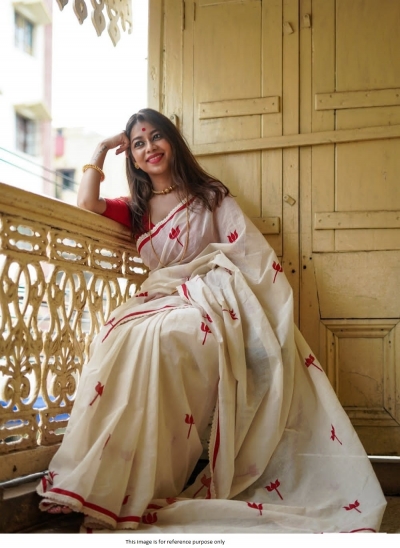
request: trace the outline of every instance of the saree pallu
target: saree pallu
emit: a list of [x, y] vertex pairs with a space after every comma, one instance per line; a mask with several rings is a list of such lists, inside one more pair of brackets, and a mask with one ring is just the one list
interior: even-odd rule
[[[146, 533], [250, 533], [378, 532], [386, 502], [365, 452], [318, 361], [293, 323], [292, 291], [275, 254], [260, 233], [244, 215], [232, 197], [226, 197], [214, 213], [203, 209], [194, 201], [178, 205], [167, 217], [138, 239], [137, 246], [144, 261], [153, 270], [136, 295], [113, 313], [92, 344], [90, 360], [84, 369], [65, 438], [37, 490], [44, 498], [42, 510], [48, 501], [63, 504], [85, 514], [85, 531], [103, 527], [109, 530], [132, 529]], [[212, 415], [212, 426], [208, 441], [209, 463], [189, 488], [184, 487], [202, 452], [201, 440]]]

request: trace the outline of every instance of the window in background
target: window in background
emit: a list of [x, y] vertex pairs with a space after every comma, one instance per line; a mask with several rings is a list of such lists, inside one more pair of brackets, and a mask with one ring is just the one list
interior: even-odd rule
[[66, 169], [62, 168], [64, 169], [59, 169], [57, 170], [58, 172], [61, 176], [62, 186], [62, 190], [75, 190], [75, 188], [76, 184], [74, 179], [75, 175], [75, 169]]
[[29, 119], [18, 114], [16, 114], [16, 148], [20, 151], [33, 156], [37, 155], [37, 123], [33, 120]]
[[18, 49], [27, 53], [33, 56], [33, 42], [34, 24], [22, 15], [15, 10], [15, 45]]

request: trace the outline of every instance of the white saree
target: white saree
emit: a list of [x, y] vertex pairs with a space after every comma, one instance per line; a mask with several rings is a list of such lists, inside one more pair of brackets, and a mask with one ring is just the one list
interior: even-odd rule
[[[274, 253], [261, 234], [243, 214], [233, 198], [227, 197], [213, 214], [195, 203], [178, 205], [167, 218], [138, 239], [137, 246], [144, 261], [152, 270], [137, 295], [116, 310], [92, 344], [90, 362], [85, 366], [65, 438], [38, 488], [44, 510], [48, 501], [64, 504], [86, 515], [85, 528], [134, 529], [147, 533], [302, 533], [378, 531], [386, 502], [365, 452], [322, 369], [293, 322], [291, 288]], [[201, 440], [213, 415], [209, 446], [209, 463], [189, 488], [184, 487], [202, 452]]]

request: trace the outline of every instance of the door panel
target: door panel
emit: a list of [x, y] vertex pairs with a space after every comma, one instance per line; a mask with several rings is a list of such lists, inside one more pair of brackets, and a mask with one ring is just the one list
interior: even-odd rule
[[400, 171], [400, 140], [381, 140], [358, 143], [350, 143], [336, 146], [336, 211], [384, 211], [400, 209], [400, 186], [397, 181]]
[[386, 88], [395, 88], [400, 86], [400, 57], [398, 53], [400, 44], [398, 3], [390, 0], [336, 0], [336, 37], [340, 39], [336, 41], [337, 62], [336, 91], [375, 90]]
[[194, 123], [193, 144], [229, 141], [240, 138], [244, 139], [260, 137], [260, 116], [231, 116], [229, 110], [226, 116], [204, 120], [199, 119], [199, 109], [201, 104], [216, 101], [241, 100], [261, 97], [261, 75], [260, 66], [262, 49], [261, 44], [261, 0], [248, 0], [242, 3], [215, 3], [197, 7], [194, 31], [193, 119]]

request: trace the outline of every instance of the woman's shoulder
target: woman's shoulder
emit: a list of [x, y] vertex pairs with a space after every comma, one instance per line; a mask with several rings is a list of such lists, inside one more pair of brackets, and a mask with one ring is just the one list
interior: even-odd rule
[[106, 204], [106, 208], [102, 215], [112, 219], [119, 223], [131, 228], [131, 218], [129, 206], [130, 197], [119, 197], [117, 198], [104, 198]]

